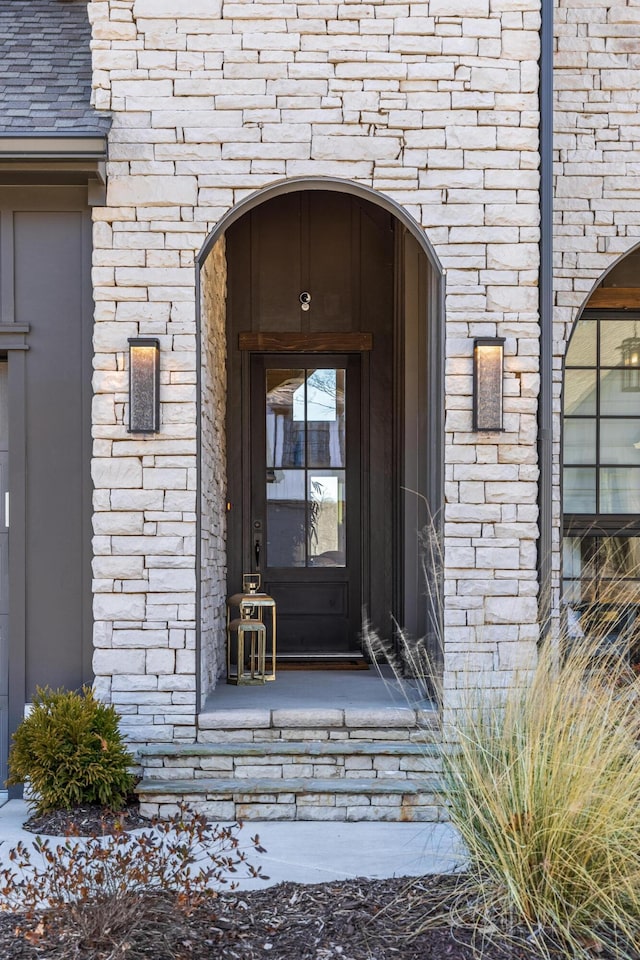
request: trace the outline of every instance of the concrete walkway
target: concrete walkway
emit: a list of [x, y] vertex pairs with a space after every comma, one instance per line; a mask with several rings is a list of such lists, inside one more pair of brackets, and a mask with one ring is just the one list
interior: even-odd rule
[[[254, 866], [262, 866], [263, 873], [269, 876], [268, 886], [285, 881], [311, 884], [356, 877], [385, 878], [400, 876], [419, 876], [431, 873], [450, 872], [464, 863], [462, 847], [456, 832], [447, 824], [413, 823], [346, 823], [298, 821], [294, 822], [248, 822], [243, 829], [248, 839], [257, 833], [267, 851], [265, 855], [250, 854], [249, 859]], [[28, 816], [25, 802], [13, 800], [0, 808], [0, 866], [6, 864], [9, 850], [20, 840], [29, 844], [35, 836], [23, 830], [22, 825]], [[264, 888], [265, 881], [235, 876], [241, 889]]]

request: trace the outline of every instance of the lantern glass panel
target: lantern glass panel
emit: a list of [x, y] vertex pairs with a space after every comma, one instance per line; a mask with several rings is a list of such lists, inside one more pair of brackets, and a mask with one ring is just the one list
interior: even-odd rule
[[153, 433], [159, 430], [159, 346], [157, 341], [130, 341], [130, 355], [129, 432], [138, 433]]
[[503, 399], [503, 340], [490, 341], [476, 341], [475, 348], [475, 388], [474, 407], [475, 429], [479, 431], [501, 431], [503, 427], [502, 415]]

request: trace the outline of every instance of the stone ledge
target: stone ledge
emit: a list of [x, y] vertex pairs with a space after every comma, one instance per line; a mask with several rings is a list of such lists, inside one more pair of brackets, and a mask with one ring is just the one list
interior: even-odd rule
[[226, 709], [198, 714], [198, 727], [203, 730], [214, 729], [250, 729], [271, 727], [272, 723], [271, 710], [267, 709]]
[[172, 743], [142, 746], [137, 751], [139, 758], [170, 758], [244, 756], [258, 757], [270, 755], [293, 756], [297, 755], [314, 756], [375, 756], [381, 754], [396, 756], [416, 755], [414, 756], [432, 755], [440, 752], [440, 747], [434, 743], [416, 743], [409, 741], [398, 743], [383, 741], [370, 742], [349, 740], [339, 741], [328, 741], [260, 741], [242, 742], [232, 741], [219, 744], [204, 744], [200, 743], [184, 745]]
[[402, 728], [433, 728], [439, 725], [439, 714], [437, 710], [405, 707], [389, 707], [385, 708], [347, 708], [343, 709], [321, 708], [287, 708], [259, 709], [229, 708], [203, 712], [198, 715], [198, 726], [200, 730], [227, 729], [302, 728], [320, 727], [324, 728], [375, 729]]
[[413, 795], [444, 793], [444, 788], [440, 779], [426, 776], [419, 781], [395, 780], [390, 778], [372, 779], [296, 779], [249, 778], [209, 779], [178, 779], [170, 781], [142, 780], [135, 790], [140, 797], [153, 796], [160, 802], [163, 797], [168, 803], [177, 795], [185, 797], [197, 795], [215, 795], [220, 799], [239, 795], [243, 797], [253, 794], [277, 794], [286, 793], [298, 795], [317, 794], [390, 794]]

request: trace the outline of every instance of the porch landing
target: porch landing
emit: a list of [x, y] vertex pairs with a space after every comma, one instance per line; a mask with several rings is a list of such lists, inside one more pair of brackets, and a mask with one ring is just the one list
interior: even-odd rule
[[279, 670], [275, 681], [255, 686], [241, 686], [229, 685], [222, 678], [213, 692], [208, 696], [200, 715], [201, 721], [211, 714], [229, 710], [296, 710], [363, 710], [381, 712], [409, 709], [434, 712], [435, 708], [429, 700], [422, 697], [415, 681], [396, 680], [390, 668], [385, 666], [378, 669], [373, 667], [368, 670]]
[[211, 818], [252, 820], [431, 821], [447, 819], [440, 780], [441, 756], [438, 712], [428, 700], [418, 699], [416, 687], [371, 672], [281, 671], [276, 681], [259, 687], [239, 687], [222, 684], [213, 692], [199, 718], [198, 742], [194, 744], [156, 744], [138, 749], [145, 776], [138, 787], [143, 815], [169, 814], [181, 798]]

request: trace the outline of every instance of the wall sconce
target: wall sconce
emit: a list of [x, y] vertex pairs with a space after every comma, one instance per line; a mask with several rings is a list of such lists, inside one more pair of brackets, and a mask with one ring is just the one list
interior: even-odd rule
[[503, 378], [504, 356], [504, 338], [479, 338], [474, 341], [474, 379], [473, 402], [473, 431], [503, 431]]
[[155, 338], [129, 338], [129, 433], [155, 433], [159, 431], [160, 417], [159, 392], [160, 374], [160, 347], [159, 340]]

